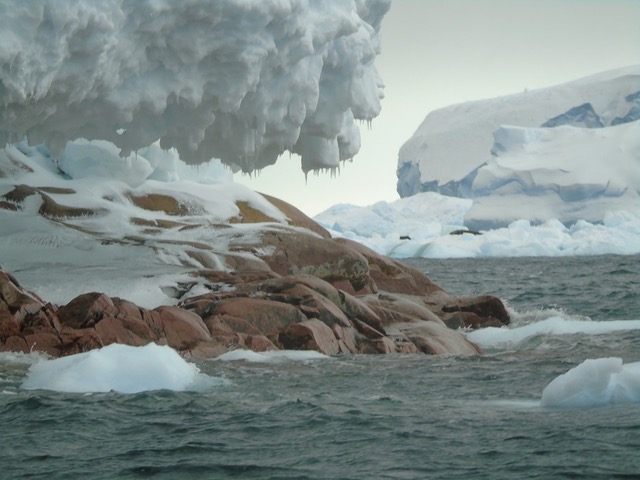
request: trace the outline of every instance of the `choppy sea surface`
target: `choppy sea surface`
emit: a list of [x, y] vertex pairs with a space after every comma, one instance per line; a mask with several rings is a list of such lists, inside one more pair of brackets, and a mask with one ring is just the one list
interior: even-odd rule
[[207, 389], [193, 392], [155, 391], [136, 393], [69, 393], [22, 389], [32, 359], [9, 354], [0, 354], [0, 479], [9, 479], [356, 479], [534, 479], [569, 478], [592, 479], [640, 478], [640, 403], [625, 403], [586, 408], [550, 408], [539, 405], [542, 391], [550, 381], [588, 359], [619, 357], [626, 363], [640, 361], [640, 256], [604, 256], [600, 257], [408, 260], [450, 292], [458, 295], [487, 293], [501, 297], [513, 312], [513, 325], [495, 342], [485, 340], [485, 354], [478, 357], [432, 357], [419, 355], [345, 356], [319, 360], [311, 356], [200, 362], [197, 367], [209, 376], [227, 380]]

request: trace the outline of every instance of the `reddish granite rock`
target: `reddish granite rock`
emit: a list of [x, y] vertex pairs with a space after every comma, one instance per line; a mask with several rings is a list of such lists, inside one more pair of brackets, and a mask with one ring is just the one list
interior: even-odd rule
[[84, 328], [76, 329], [64, 326], [61, 333], [62, 349], [62, 355], [68, 355], [80, 353], [94, 349], [103, 347], [104, 345], [97, 332], [92, 328]]
[[23, 335], [30, 352], [31, 351], [38, 351], [46, 353], [51, 356], [56, 357], [61, 355], [63, 346], [60, 337], [56, 333], [50, 332], [38, 332], [36, 333]]
[[321, 321], [316, 319], [311, 319], [298, 323], [289, 325], [280, 331], [278, 337], [279, 342], [285, 349], [300, 350], [315, 350], [328, 355], [335, 355], [341, 352], [340, 346], [339, 342], [331, 328]]
[[25, 353], [29, 353], [30, 351], [25, 339], [21, 336], [14, 335], [6, 338], [2, 339], [2, 343], [0, 343], [0, 351], [17, 352]]
[[306, 320], [304, 315], [292, 305], [267, 299], [259, 298], [240, 297], [222, 300], [211, 306], [210, 316], [219, 316], [222, 323], [228, 325], [232, 323], [240, 332], [252, 334], [261, 334], [266, 336], [275, 335], [283, 328], [288, 325]]
[[412, 348], [406, 345], [407, 340], [424, 353], [433, 354], [451, 353], [464, 354], [475, 354], [480, 353], [479, 348], [458, 332], [448, 328], [441, 319], [430, 310], [420, 303], [420, 299], [384, 293], [386, 294], [370, 295], [363, 299], [380, 317], [385, 327], [387, 335], [394, 337], [397, 345], [410, 352]]
[[23, 289], [15, 278], [6, 272], [0, 271], [0, 351], [19, 351], [28, 352], [32, 350], [42, 351], [58, 357], [61, 353], [59, 333], [61, 328], [58, 318], [51, 304], [46, 304], [36, 295]]
[[36, 311], [44, 305], [44, 301], [34, 294], [23, 289], [13, 275], [0, 270], [0, 300], [13, 315], [22, 308], [29, 311]]
[[0, 339], [20, 335], [20, 324], [16, 318], [12, 315], [8, 307], [4, 302], [0, 300]]
[[89, 327], [93, 327], [99, 321], [107, 315], [112, 316], [116, 315], [118, 311], [111, 298], [104, 294], [97, 292], [91, 292], [79, 296], [70, 301], [68, 304], [59, 308], [57, 313], [61, 323], [65, 326], [76, 329]]
[[108, 345], [113, 343], [117, 343], [135, 346], [142, 346], [157, 338], [153, 333], [149, 327], [140, 320], [133, 320], [126, 318], [120, 318], [109, 316], [101, 319], [94, 327], [96, 332], [100, 338], [103, 345]]
[[159, 313], [163, 336], [166, 340], [168, 345], [177, 350], [183, 350], [192, 348], [200, 342], [209, 340], [211, 338], [208, 330], [202, 319], [198, 315], [180, 308], [172, 306], [159, 307], [153, 311]]
[[338, 325], [334, 325], [331, 329], [334, 333], [339, 345], [340, 353], [354, 353], [359, 352], [358, 343], [358, 338], [359, 334], [355, 327], [342, 327]]
[[418, 270], [403, 263], [381, 255], [377, 253], [365, 246], [351, 240], [343, 238], [334, 240], [336, 243], [356, 252], [365, 258], [369, 266], [369, 275], [375, 284], [375, 288], [372, 293], [381, 290], [394, 293], [398, 293], [418, 295], [430, 295], [436, 292], [444, 291]]
[[313, 234], [300, 231], [279, 232], [269, 231], [262, 235], [261, 246], [270, 253], [262, 255], [263, 260], [269, 265], [272, 270], [281, 275], [290, 275], [307, 274], [317, 277], [330, 283], [347, 281], [356, 292], [371, 286], [371, 279], [369, 275], [369, 267], [366, 258], [353, 249], [332, 239], [326, 239]]

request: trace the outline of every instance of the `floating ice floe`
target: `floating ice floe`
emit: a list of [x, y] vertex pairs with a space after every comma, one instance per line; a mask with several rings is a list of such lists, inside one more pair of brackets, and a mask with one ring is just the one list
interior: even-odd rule
[[118, 344], [113, 344], [102, 348], [51, 360], [41, 360], [30, 366], [26, 379], [21, 387], [28, 390], [38, 389], [74, 393], [107, 392], [112, 391], [129, 394], [157, 390], [190, 391], [201, 391], [227, 382], [222, 379], [208, 376], [200, 372], [197, 366], [184, 360], [177, 352], [169, 347], [151, 344], [141, 347], [136, 347]]
[[624, 364], [621, 358], [609, 357], [611, 358], [588, 359], [581, 364], [556, 378], [547, 385], [542, 394], [541, 405], [545, 407], [592, 407], [612, 404], [633, 403], [640, 402], [640, 362]]

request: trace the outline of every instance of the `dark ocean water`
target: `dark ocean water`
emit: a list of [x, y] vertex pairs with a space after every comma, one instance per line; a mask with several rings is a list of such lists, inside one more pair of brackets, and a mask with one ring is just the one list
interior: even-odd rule
[[489, 350], [481, 357], [434, 357], [411, 355], [337, 357], [328, 360], [274, 361], [267, 363], [205, 361], [198, 365], [206, 374], [227, 379], [230, 383], [201, 392], [158, 391], [135, 394], [72, 394], [20, 389], [29, 365], [0, 356], [0, 479], [218, 479], [229, 478], [274, 479], [533, 479], [566, 478], [593, 479], [640, 478], [640, 404], [608, 405], [595, 408], [542, 408], [539, 403], [542, 390], [553, 379], [587, 359], [619, 356], [626, 362], [640, 361], [640, 329], [593, 333], [588, 327], [591, 323], [640, 320], [640, 257], [596, 257], [410, 261], [455, 295], [489, 293], [502, 297], [514, 312], [514, 327], [576, 320], [585, 330], [566, 334], [553, 330]]

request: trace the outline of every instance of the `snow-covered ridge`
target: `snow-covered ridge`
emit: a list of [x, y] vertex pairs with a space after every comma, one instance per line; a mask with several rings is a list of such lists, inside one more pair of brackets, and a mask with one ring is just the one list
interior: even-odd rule
[[[398, 192], [404, 197], [423, 191], [434, 191], [448, 195], [477, 199], [467, 218], [467, 222], [476, 227], [493, 223], [502, 225], [519, 218], [543, 221], [554, 217], [570, 223], [580, 218], [601, 222], [605, 211], [629, 207], [629, 201], [637, 198], [640, 187], [640, 122], [640, 65], [599, 74], [557, 86], [491, 99], [455, 105], [430, 113], [416, 132], [400, 149], [398, 167]], [[602, 196], [609, 205], [612, 197], [625, 197], [594, 214], [590, 208], [576, 208], [576, 201], [589, 201]], [[522, 202], [516, 195], [524, 195], [536, 205], [513, 212], [513, 205]], [[542, 201], [537, 196], [552, 194]]]
[[608, 212], [627, 211], [640, 211], [640, 120], [603, 128], [580, 128], [564, 125], [551, 128], [530, 128], [503, 126], [494, 131], [494, 156], [469, 176], [467, 196], [474, 201], [465, 218], [465, 224], [475, 229], [503, 226], [517, 219], [524, 219], [539, 223], [555, 218], [570, 226], [581, 219], [600, 224]]
[[215, 158], [248, 172], [272, 164], [285, 149], [302, 155], [302, 169], [332, 168], [359, 152], [360, 138], [355, 119], [370, 120], [379, 113], [383, 87], [373, 62], [379, 51], [379, 27], [390, 0], [342, 0], [321, 2], [266, 0], [193, 0], [174, 2], [143, 0], [119, 0], [92, 2], [54, 0], [0, 1], [0, 148], [26, 137], [30, 145], [45, 144], [57, 157], [68, 141], [80, 138], [106, 140], [116, 145], [124, 157], [159, 140], [163, 149], [175, 148], [184, 162], [196, 164]]
[[503, 227], [520, 218], [539, 223], [556, 218], [568, 226], [580, 220], [601, 223], [608, 212], [640, 210], [640, 65], [599, 74], [557, 86], [486, 100], [461, 104], [432, 112], [400, 150], [398, 166], [398, 191], [402, 197], [422, 191], [432, 191], [473, 200], [473, 205], [465, 215], [464, 224], [473, 229]]

